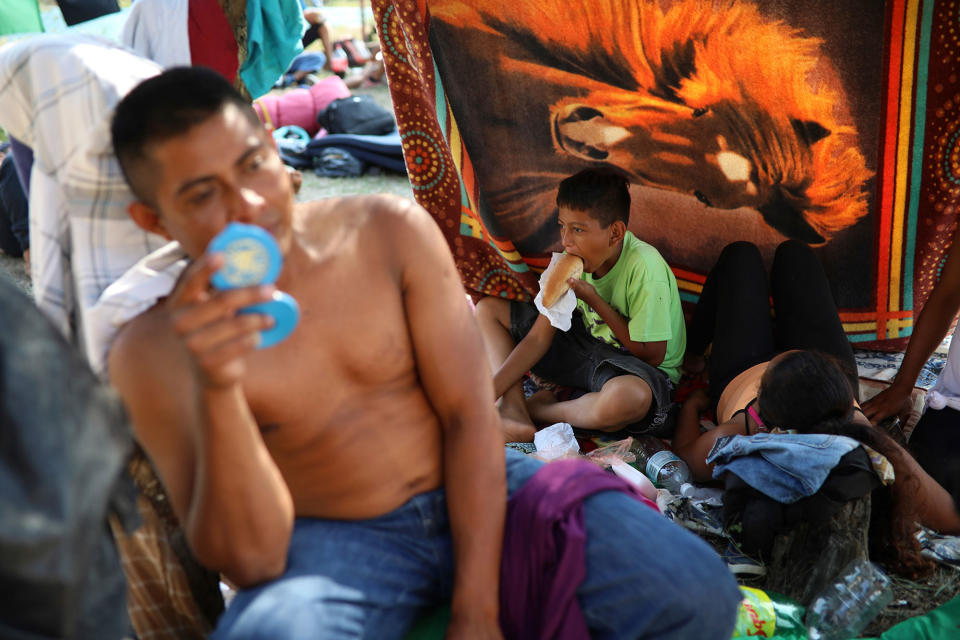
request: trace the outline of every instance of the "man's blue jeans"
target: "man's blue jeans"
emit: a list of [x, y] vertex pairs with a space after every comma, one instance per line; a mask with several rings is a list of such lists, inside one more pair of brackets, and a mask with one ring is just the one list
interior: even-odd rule
[[[338, 521], [300, 518], [296, 521], [285, 574], [274, 581], [238, 593], [220, 621], [212, 639], [280, 639], [401, 638], [420, 615], [451, 598], [454, 560], [444, 491], [440, 489], [416, 496], [391, 513], [366, 521]], [[706, 543], [622, 492], [600, 492], [584, 501], [587, 533], [587, 578], [576, 592], [592, 637], [622, 640], [642, 638], [705, 640], [727, 640], [731, 635], [741, 594], [734, 579], [717, 554]], [[520, 488], [542, 463], [512, 450], [507, 450], [507, 474], [509, 494]]]

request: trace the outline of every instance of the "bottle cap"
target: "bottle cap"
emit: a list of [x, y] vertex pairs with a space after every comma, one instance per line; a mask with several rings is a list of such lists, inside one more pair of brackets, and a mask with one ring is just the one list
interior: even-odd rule
[[274, 238], [270, 233], [258, 226], [233, 222], [227, 225], [208, 245], [207, 252], [223, 253], [225, 257], [225, 265], [211, 277], [212, 284], [219, 289], [228, 289], [253, 286], [263, 284], [272, 284], [279, 276], [283, 261], [282, 255]]
[[259, 348], [269, 347], [282, 341], [295, 329], [299, 320], [299, 307], [295, 299], [287, 293], [275, 291], [272, 300], [245, 307], [239, 313], [259, 313], [272, 316], [274, 323], [272, 327], [261, 332]]

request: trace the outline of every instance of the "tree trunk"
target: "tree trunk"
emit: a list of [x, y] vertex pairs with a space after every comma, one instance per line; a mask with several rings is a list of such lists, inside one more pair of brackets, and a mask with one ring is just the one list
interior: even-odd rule
[[817, 592], [830, 583], [850, 561], [857, 559], [868, 560], [868, 532], [871, 508], [871, 500], [868, 494], [864, 497], [846, 503], [830, 520], [818, 524], [803, 523], [782, 534], [776, 536], [767, 566], [765, 581], [759, 588], [779, 593], [795, 600], [806, 606]]

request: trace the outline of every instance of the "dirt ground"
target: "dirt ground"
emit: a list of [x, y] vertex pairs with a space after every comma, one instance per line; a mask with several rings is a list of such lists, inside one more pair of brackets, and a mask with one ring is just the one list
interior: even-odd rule
[[894, 587], [894, 598], [891, 604], [883, 610], [876, 620], [866, 630], [865, 635], [878, 635], [887, 629], [904, 620], [922, 614], [935, 608], [960, 594], [960, 571], [943, 565], [938, 565], [937, 570], [928, 578], [920, 582], [915, 582], [892, 576]]
[[[960, 571], [938, 563], [934, 572], [923, 580], [913, 581], [898, 577], [887, 571], [893, 586], [893, 600], [867, 627], [859, 636], [863, 638], [875, 638], [897, 624], [912, 617], [921, 615], [960, 595]], [[763, 578], [753, 576], [737, 577], [740, 585], [762, 589]], [[727, 539], [715, 536], [704, 536], [721, 554], [727, 545]]]

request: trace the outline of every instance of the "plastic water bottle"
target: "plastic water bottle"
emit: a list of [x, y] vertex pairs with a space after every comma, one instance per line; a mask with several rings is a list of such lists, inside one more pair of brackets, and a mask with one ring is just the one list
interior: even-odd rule
[[686, 463], [673, 453], [660, 439], [653, 436], [636, 436], [630, 450], [637, 456], [637, 464], [652, 481], [667, 489], [676, 496], [681, 496], [685, 485], [690, 485], [692, 478], [690, 470]]
[[817, 594], [807, 609], [805, 620], [810, 640], [847, 640], [855, 637], [894, 599], [890, 580], [879, 567], [867, 560], [855, 560], [848, 565], [833, 583]]

